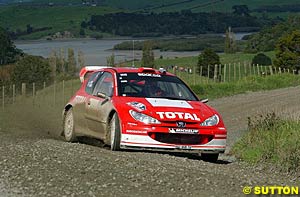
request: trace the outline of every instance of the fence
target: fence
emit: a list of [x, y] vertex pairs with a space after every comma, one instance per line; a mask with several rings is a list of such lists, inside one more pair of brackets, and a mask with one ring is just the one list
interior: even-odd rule
[[[42, 84], [38, 84], [34, 83], [30, 84], [23, 83], [18, 86], [14, 84], [8, 86], [4, 86], [0, 87], [1, 93], [1, 107], [3, 111], [8, 105], [17, 103], [18, 102], [25, 102], [24, 98], [28, 100], [32, 103], [32, 106], [50, 105], [54, 106], [59, 105], [64, 106], [68, 100], [75, 92], [79, 88], [79, 84], [78, 80], [74, 81], [73, 79], [68, 81], [64, 81], [57, 83], [55, 82], [51, 85], [44, 82]], [[41, 87], [39, 89], [36, 87]]]
[[[67, 81], [62, 81], [58, 83], [54, 82], [53, 84], [39, 83], [26, 84], [24, 83], [17, 86], [14, 84], [9, 85], [0, 87], [1, 97], [0, 99], [1, 103], [1, 107], [4, 111], [7, 105], [16, 103], [21, 100], [24, 102], [24, 97], [29, 99], [33, 106], [48, 105], [56, 106], [57, 105], [65, 105], [67, 101], [75, 92], [79, 88], [80, 84], [79, 80], [69, 80]], [[194, 65], [194, 67], [181, 69], [180, 68], [174, 69], [169, 70], [181, 78], [190, 85], [195, 85], [203, 83], [219, 83], [232, 82], [245, 79], [249, 76], [261, 76], [278, 74], [283, 73], [289, 73], [296, 74], [296, 71], [291, 71], [287, 69], [276, 68], [271, 66], [265, 66], [246, 64], [236, 63], [231, 64], [220, 65], [210, 66], [207, 67], [207, 76], [202, 76], [204, 68], [202, 67], [199, 68], [199, 73]], [[209, 71], [213, 68], [212, 72]]]
[[[244, 79], [249, 76], [262, 76], [278, 74], [283, 73], [290, 73], [294, 74], [298, 73], [294, 70], [285, 69], [277, 68], [272, 66], [252, 65], [249, 63], [228, 63], [230, 64], [218, 65], [197, 68], [196, 66], [190, 67], [189, 68], [177, 67], [168, 68], [167, 70], [175, 74], [181, 78], [190, 85], [195, 85], [199, 83], [222, 82], [232, 82]], [[207, 74], [203, 76], [205, 69]]]

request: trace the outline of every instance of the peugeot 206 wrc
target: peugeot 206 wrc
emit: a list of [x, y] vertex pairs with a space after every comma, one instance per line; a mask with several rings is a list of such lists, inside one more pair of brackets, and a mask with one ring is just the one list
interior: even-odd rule
[[158, 149], [177, 149], [189, 151], [199, 151], [203, 160], [212, 161], [217, 161], [219, 153], [225, 152], [227, 134], [226, 129], [220, 115], [216, 110], [205, 104], [208, 100], [200, 100], [183, 81], [174, 75], [163, 70], [157, 70], [150, 68], [118, 68], [84, 67], [80, 73], [80, 78], [82, 82], [81, 87], [70, 100], [63, 110], [63, 133], [65, 140], [71, 142], [76, 140], [76, 137], [83, 136], [88, 136], [103, 140], [105, 144], [109, 145], [113, 151], [129, 148]]

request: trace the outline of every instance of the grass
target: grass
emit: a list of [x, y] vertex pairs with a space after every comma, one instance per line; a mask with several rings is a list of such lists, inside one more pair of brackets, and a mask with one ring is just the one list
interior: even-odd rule
[[257, 117], [253, 119], [249, 119], [249, 132], [238, 142], [233, 147], [232, 151], [235, 155], [241, 159], [250, 163], [255, 164], [262, 162], [270, 163], [276, 166], [280, 169], [287, 172], [295, 172], [300, 171], [300, 121], [287, 120], [280, 118], [273, 112], [272, 113], [264, 114]]
[[250, 92], [265, 90], [269, 90], [287, 87], [296, 86], [300, 85], [300, 80], [299, 76], [295, 75], [287, 74], [282, 74], [280, 75], [276, 75], [263, 77], [257, 76], [250, 76], [238, 81], [233, 82], [221, 83], [204, 83], [195, 85], [191, 85], [191, 87], [196, 94], [201, 98], [207, 98], [212, 99], [240, 94]]
[[24, 133], [29, 134], [55, 137], [55, 138], [59, 137], [62, 130], [62, 111], [64, 106], [71, 97], [79, 87], [80, 83], [78, 79], [76, 80], [71, 80], [66, 82], [64, 90], [63, 92], [63, 84], [61, 83], [56, 84], [56, 86], [52, 85], [48, 87], [43, 90], [38, 91], [34, 98], [29, 95], [26, 98], [19, 96], [16, 98], [16, 102], [12, 105], [12, 99], [5, 99], [5, 106], [4, 110], [0, 107], [0, 132], [8, 132], [20, 134]]
[[85, 20], [90, 20], [90, 15], [110, 13], [119, 11], [120, 10], [107, 7], [78, 7], [80, 6], [68, 7], [57, 6], [55, 7], [41, 7], [19, 6], [2, 6], [0, 9], [0, 26], [7, 28], [11, 31], [15, 31], [19, 29], [23, 31], [26, 30], [26, 25], [29, 24], [34, 28], [49, 27], [53, 29], [45, 31], [35, 33], [22, 37], [28, 39], [35, 39], [54, 34], [59, 31], [69, 31], [78, 36], [81, 22]]

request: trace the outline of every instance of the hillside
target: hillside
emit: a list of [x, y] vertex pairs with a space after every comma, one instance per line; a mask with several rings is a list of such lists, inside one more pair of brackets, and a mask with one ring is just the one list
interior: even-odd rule
[[[126, 1], [122, 0], [22, 0], [22, 3], [18, 0], [0, 0], [0, 26], [18, 34], [15, 38], [28, 39], [35, 39], [52, 35], [58, 32], [69, 31], [75, 38], [80, 36], [80, 24], [84, 21], [89, 21], [92, 15], [102, 15], [107, 13], [124, 12], [152, 12], [156, 13], [165, 12], [172, 12], [184, 10], [190, 10], [194, 13], [201, 12], [233, 12], [232, 6], [237, 5], [247, 5], [251, 15], [269, 17], [274, 17], [278, 16], [286, 18], [290, 14], [300, 13], [300, 5], [299, 0], [282, 1], [278, 0], [256, 0], [250, 1], [242, 0], [238, 2], [234, 0], [146, 0], [130, 0]], [[94, 37], [101, 37], [107, 35], [100, 32], [91, 31], [92, 27], [83, 31], [81, 35], [90, 35]], [[27, 36], [27, 31], [31, 32]], [[10, 5], [3, 5], [8, 3]], [[274, 8], [275, 3], [277, 7]]]
[[67, 7], [62, 6], [54, 7], [41, 7], [19, 6], [2, 6], [0, 9], [0, 26], [7, 28], [11, 31], [26, 31], [26, 27], [29, 23], [29, 25], [34, 28], [49, 28], [45, 31], [41, 31], [34, 33], [30, 34], [29, 37], [24, 37], [27, 38], [34, 39], [42, 37], [53, 34], [59, 31], [70, 31], [73, 35], [78, 36], [81, 22], [89, 19], [91, 15], [118, 12], [119, 10], [113, 8], [105, 7], [81, 7], [77, 6]]
[[[299, 0], [291, 0], [287, 1], [275, 0], [255, 0], [249, 1], [245, 0], [241, 0], [237, 2], [236, 0], [125, 0], [127, 1], [121, 0], [23, 0], [21, 4], [28, 2], [36, 4], [50, 4], [48, 3], [71, 5], [82, 5], [83, 3], [94, 4], [101, 6], [106, 6], [114, 8], [129, 10], [143, 10], [143, 9], [155, 11], [178, 11], [184, 9], [190, 9], [196, 12], [209, 12], [213, 11], [228, 12], [232, 12], [232, 6], [237, 5], [247, 5], [250, 10], [258, 9], [265, 6], [269, 6], [294, 5], [298, 5], [300, 4]], [[18, 0], [0, 0], [0, 3], [16, 3], [21, 2]]]

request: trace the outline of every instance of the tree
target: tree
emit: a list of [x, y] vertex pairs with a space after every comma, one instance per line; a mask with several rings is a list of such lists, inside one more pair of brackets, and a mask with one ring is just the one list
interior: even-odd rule
[[26, 27], [26, 33], [29, 34], [33, 32], [33, 27], [29, 24], [27, 24]]
[[23, 52], [15, 47], [8, 34], [4, 29], [0, 28], [0, 65], [8, 64], [10, 63], [14, 63], [22, 54], [23, 56]]
[[208, 76], [208, 66], [209, 68], [209, 77], [212, 78], [214, 77], [214, 69], [215, 65], [219, 65], [220, 63], [220, 58], [217, 53], [216, 53], [211, 49], [206, 49], [198, 56], [197, 71], [201, 76], [201, 69], [202, 71], [202, 76]]
[[115, 67], [115, 56], [113, 52], [112, 55], [106, 58], [107, 62], [107, 66], [111, 67]]
[[13, 72], [13, 79], [14, 83], [18, 86], [22, 83], [26, 83], [31, 84], [36, 82], [37, 86], [42, 86], [43, 82], [49, 82], [51, 78], [51, 69], [49, 63], [45, 59], [41, 57], [28, 55], [22, 58], [16, 63], [15, 68]]
[[227, 31], [226, 29], [225, 40], [225, 47], [224, 52], [227, 53], [235, 53], [237, 50], [236, 42], [235, 39], [234, 34], [231, 30], [231, 27], [229, 27]]
[[274, 62], [275, 66], [292, 70], [296, 70], [299, 71], [300, 69], [300, 31], [296, 30], [291, 33], [292, 34], [287, 34], [279, 39], [279, 41], [276, 47], [276, 58]]
[[250, 11], [247, 5], [236, 5], [232, 6], [233, 11], [234, 9], [233, 14], [244, 16], [250, 16]]
[[85, 30], [82, 28], [80, 28], [79, 35], [82, 37], [86, 36], [85, 35]]
[[154, 62], [154, 54], [152, 50], [152, 43], [150, 41], [146, 41], [143, 43], [143, 47], [142, 51], [143, 49], [142, 63], [142, 67], [148, 67], [153, 68], [155, 67]]
[[263, 53], [259, 53], [253, 57], [252, 61], [252, 65], [262, 65], [267, 66], [272, 65], [272, 61], [270, 57], [269, 57]]
[[68, 59], [67, 68], [67, 72], [70, 76], [74, 76], [76, 72], [76, 62], [74, 53], [74, 49], [70, 48], [68, 50]]
[[84, 54], [80, 49], [78, 52], [78, 63], [80, 68], [83, 68], [85, 63], [84, 58]]
[[56, 51], [52, 51], [51, 53], [48, 61], [51, 69], [51, 75], [53, 76], [51, 76], [54, 80], [56, 79], [57, 65], [57, 58]]

